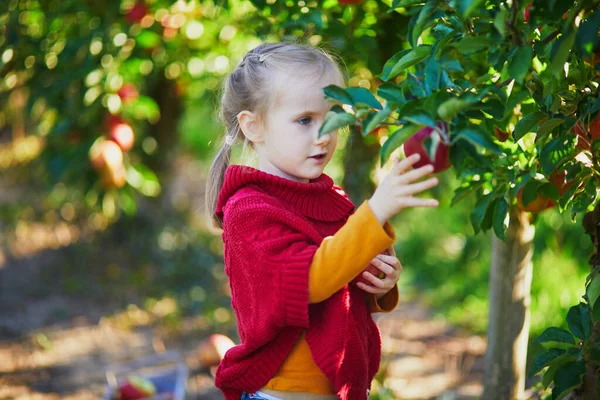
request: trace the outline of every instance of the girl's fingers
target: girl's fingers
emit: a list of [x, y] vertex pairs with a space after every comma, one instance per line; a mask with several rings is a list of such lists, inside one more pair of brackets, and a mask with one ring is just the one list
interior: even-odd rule
[[[402, 270], [402, 266], [398, 258], [394, 256], [381, 254], [377, 256], [377, 257], [387, 265], [389, 265], [393, 270], [397, 270], [401, 271]], [[395, 269], [394, 266], [398, 266]]]
[[420, 160], [420, 155], [418, 154], [414, 154], [396, 163], [395, 167], [394, 165], [393, 171], [397, 174], [400, 174], [407, 170], [411, 169], [412, 166]]
[[401, 175], [402, 182], [410, 183], [414, 181], [418, 180], [432, 173], [434, 169], [433, 165], [429, 164], [421, 167], [410, 171], [406, 173]]
[[372, 294], [376, 294], [382, 292], [380, 289], [367, 285], [361, 282], [357, 282], [356, 285], [361, 289], [367, 292]]
[[382, 260], [378, 258], [374, 258], [376, 259], [373, 259], [372, 264], [376, 266], [376, 267], [387, 275], [392, 273], [396, 270], [393, 267]]
[[433, 177], [425, 181], [407, 185], [405, 185], [403, 191], [403, 195], [411, 195], [420, 193], [438, 185], [439, 181], [437, 178]]
[[404, 207], [404, 208], [417, 207], [437, 207], [440, 205], [439, 204], [438, 200], [434, 199], [429, 199], [414, 197], [407, 197], [402, 199], [402, 203]]
[[384, 288], [385, 286], [385, 282], [372, 274], [368, 272], [363, 272], [362, 276], [374, 286], [378, 288]]

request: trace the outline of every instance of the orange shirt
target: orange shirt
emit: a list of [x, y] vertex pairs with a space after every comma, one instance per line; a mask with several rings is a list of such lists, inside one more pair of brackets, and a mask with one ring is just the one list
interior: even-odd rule
[[[395, 233], [391, 225], [387, 222], [382, 226], [376, 218], [366, 200], [348, 219], [345, 225], [332, 236], [326, 237], [315, 253], [309, 272], [309, 303], [317, 303], [328, 298], [361, 273], [376, 255], [380, 254], [395, 242]], [[314, 362], [303, 332], [299, 339], [276, 374], [264, 387], [271, 390], [295, 392], [305, 392], [321, 394], [336, 394], [331, 383]], [[379, 300], [372, 294], [365, 292], [365, 298], [372, 313], [379, 312], [390, 312], [397, 306], [399, 299], [398, 287], [396, 286]]]

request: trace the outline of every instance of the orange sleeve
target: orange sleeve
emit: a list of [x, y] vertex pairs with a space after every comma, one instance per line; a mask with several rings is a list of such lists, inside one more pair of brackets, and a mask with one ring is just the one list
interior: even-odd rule
[[[368, 265], [372, 259], [392, 245], [396, 238], [394, 230], [388, 221], [382, 226], [373, 213], [366, 199], [349, 218], [345, 224], [333, 235], [325, 238], [315, 253], [309, 271], [309, 303], [318, 303], [328, 298], [361, 273]], [[381, 304], [388, 295], [387, 293], [379, 302]]]
[[399, 303], [399, 293], [398, 286], [396, 285], [392, 289], [385, 294], [381, 299], [377, 300], [375, 294], [366, 293], [368, 306], [371, 313], [383, 312], [386, 313], [393, 311]]

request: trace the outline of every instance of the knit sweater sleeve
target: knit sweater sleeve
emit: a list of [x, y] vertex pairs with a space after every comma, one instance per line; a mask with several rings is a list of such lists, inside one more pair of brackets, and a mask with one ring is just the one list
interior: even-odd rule
[[232, 294], [232, 303], [238, 318], [238, 325], [242, 328], [247, 327], [257, 333], [263, 329], [267, 335], [285, 326], [308, 328], [308, 275], [311, 262], [317, 246], [311, 238], [295, 227], [297, 223], [291, 215], [276, 205], [250, 198], [245, 197], [238, 199], [231, 199], [226, 206], [223, 221], [223, 236], [225, 248], [226, 271], [229, 277]]

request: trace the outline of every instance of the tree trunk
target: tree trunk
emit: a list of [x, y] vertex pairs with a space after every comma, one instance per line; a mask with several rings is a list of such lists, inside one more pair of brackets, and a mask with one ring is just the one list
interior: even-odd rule
[[526, 360], [530, 319], [530, 293], [532, 274], [533, 239], [535, 228], [529, 221], [527, 214], [515, 208], [511, 212], [506, 242], [499, 239], [494, 235], [492, 239], [492, 256], [490, 276], [490, 307], [489, 312], [488, 343], [485, 358], [485, 370], [483, 399], [492, 400], [523, 399], [526, 373]]

